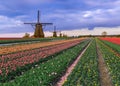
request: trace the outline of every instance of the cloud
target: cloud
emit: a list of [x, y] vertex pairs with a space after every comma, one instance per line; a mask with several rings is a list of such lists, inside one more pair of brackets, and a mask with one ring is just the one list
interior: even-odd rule
[[56, 0], [24, 0], [19, 2], [23, 4], [33, 5], [37, 5], [42, 4], [51, 3]]
[[[19, 33], [24, 32], [25, 33], [26, 32], [33, 31], [32, 27], [30, 25], [28, 26], [23, 24], [25, 23], [18, 18], [22, 18], [20, 16], [13, 18], [11, 18], [6, 16], [0, 15], [0, 34], [5, 33]], [[23, 15], [23, 17], [24, 17], [24, 16]]]
[[10, 17], [0, 15], [0, 28], [1, 30], [6, 28], [13, 27], [19, 27], [24, 23], [22, 21], [13, 19], [14, 18], [8, 18]]
[[106, 31], [108, 35], [116, 35], [120, 34], [120, 27], [104, 28], [106, 27], [96, 27], [98, 28], [94, 28], [93, 30], [90, 30], [86, 28], [81, 29], [71, 30], [62, 31], [62, 33], [67, 34], [69, 36], [73, 36], [86, 35], [91, 35], [89, 34], [94, 35], [101, 35], [102, 32]]
[[[23, 22], [31, 22], [36, 20], [36, 18], [37, 10], [40, 9], [41, 11], [41, 22], [53, 22], [58, 28], [58, 30], [62, 30], [60, 31], [67, 30], [73, 30], [77, 28], [78, 29], [87, 28], [90, 30], [94, 29], [95, 28], [103, 27], [108, 28], [120, 26], [120, 10], [119, 3], [120, 5], [120, 0], [79, 0], [74, 1], [72, 0], [8, 0], [2, 0], [4, 1], [0, 1], [0, 11], [1, 9], [0, 18], [0, 33], [13, 33], [32, 32], [34, 31], [30, 25], [24, 25]], [[49, 30], [49, 31], [54, 28], [47, 26], [45, 30]]]
[[[104, 28], [106, 27], [101, 27], [97, 28], [92, 29], [94, 30], [90, 30], [87, 28], [78, 29], [70, 30], [64, 30], [60, 33], [68, 35], [69, 36], [73, 36], [86, 35], [101, 35], [102, 32], [106, 31], [108, 35], [120, 35], [120, 27]], [[22, 37], [26, 34], [24, 33], [10, 33], [12, 34], [9, 33], [7, 34], [0, 34], [0, 37]], [[48, 31], [43, 32], [45, 33], [45, 37], [48, 37], [53, 35], [52, 32]], [[33, 32], [26, 32], [29, 33], [31, 35], [33, 35]]]
[[53, 20], [58, 27], [66, 29], [70, 29], [83, 28], [100, 27], [111, 27], [120, 26], [119, 21], [120, 23], [120, 16], [119, 18], [120, 8], [118, 7], [110, 9], [96, 9], [81, 11], [80, 10], [75, 12], [74, 11], [72, 12], [73, 11], [70, 12], [66, 10], [60, 10], [60, 11], [58, 10], [52, 13], [45, 15], [44, 14], [44, 18], [51, 20]]
[[14, 37], [14, 38], [18, 37], [22, 37], [26, 34], [24, 33], [3, 33], [5, 34], [0, 34], [0, 37], [2, 37], [6, 38], [4, 37], [8, 38], [9, 36], [9, 38]]
[[7, 10], [9, 9], [5, 6], [1, 4], [0, 5], [0, 9], [1, 11], [6, 10]]
[[[23, 33], [6, 33], [0, 34], [0, 37], [22, 37], [26, 34], [22, 32]], [[52, 32], [46, 31], [44, 32], [45, 36], [45, 37], [49, 37], [53, 35]], [[26, 32], [30, 34], [30, 36], [31, 36], [35, 33], [31, 32]]]
[[107, 7], [118, 7], [120, 3], [120, 0], [96, 0], [98, 1], [94, 0], [84, 0], [84, 4], [85, 3], [90, 6], [94, 6], [92, 7], [96, 6], [100, 7], [98, 6]]

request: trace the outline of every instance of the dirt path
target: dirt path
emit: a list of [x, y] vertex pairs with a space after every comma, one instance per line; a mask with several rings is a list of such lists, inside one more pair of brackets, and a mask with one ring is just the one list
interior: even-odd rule
[[108, 69], [102, 56], [102, 53], [100, 51], [98, 46], [97, 46], [98, 60], [98, 66], [100, 74], [100, 80], [101, 86], [113, 86], [112, 82]]
[[89, 46], [91, 42], [87, 45], [87, 46], [81, 53], [73, 63], [67, 70], [64, 76], [62, 76], [55, 86], [62, 86], [67, 79], [67, 78], [70, 74], [79, 61], [81, 57]]

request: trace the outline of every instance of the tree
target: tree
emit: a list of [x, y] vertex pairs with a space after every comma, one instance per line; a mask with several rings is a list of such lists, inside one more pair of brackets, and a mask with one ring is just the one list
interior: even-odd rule
[[103, 33], [102, 31], [102, 36], [106, 36], [107, 34], [107, 32], [105, 30]]
[[30, 38], [30, 34], [26, 33], [25, 34], [23, 37], [24, 38]]
[[65, 34], [63, 34], [63, 37], [67, 38], [68, 36]]

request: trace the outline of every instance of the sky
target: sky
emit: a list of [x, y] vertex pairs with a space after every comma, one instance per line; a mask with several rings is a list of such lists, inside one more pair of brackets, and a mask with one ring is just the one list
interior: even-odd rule
[[46, 36], [51, 35], [52, 35], [53, 27], [55, 26], [57, 27], [57, 31], [61, 31], [66, 34], [70, 36], [83, 35], [90, 35], [88, 34], [96, 35], [98, 34], [99, 35], [104, 31], [111, 35], [114, 34], [120, 34], [120, 0], [0, 0], [0, 37], [22, 37], [26, 32], [31, 34], [32, 35], [34, 31], [34, 28], [31, 27], [31, 25], [25, 25], [24, 22], [36, 22], [37, 20], [37, 11], [40, 10], [40, 21], [41, 23], [48, 22], [53, 23], [53, 25], [44, 27], [43, 26], [45, 33]]

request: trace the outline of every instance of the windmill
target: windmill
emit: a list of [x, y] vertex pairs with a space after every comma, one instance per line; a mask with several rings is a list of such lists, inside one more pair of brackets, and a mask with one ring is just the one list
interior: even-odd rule
[[56, 25], [55, 27], [54, 25], [53, 37], [57, 37]]
[[37, 22], [35, 23], [23, 23], [25, 24], [29, 24], [33, 26], [35, 26], [35, 28], [34, 37], [39, 38], [44, 38], [43, 26], [49, 25], [53, 25], [53, 23], [41, 23], [40, 20], [40, 13], [38, 9], [37, 20]]
[[59, 35], [59, 37], [62, 37], [62, 35], [61, 31], [57, 31], [56, 28], [56, 26], [54, 26], [54, 31], [51, 33], [53, 33], [53, 37], [58, 37], [57, 34], [57, 33], [61, 33]]
[[59, 38], [60, 37], [62, 37], [62, 34], [60, 30]]

